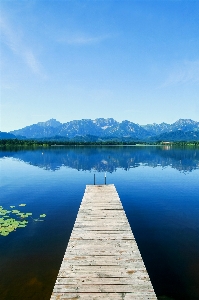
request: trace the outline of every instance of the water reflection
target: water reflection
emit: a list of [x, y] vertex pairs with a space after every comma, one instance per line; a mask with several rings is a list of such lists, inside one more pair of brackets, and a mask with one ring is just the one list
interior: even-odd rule
[[49, 149], [35, 149], [19, 150], [0, 151], [0, 158], [7, 157], [13, 158], [43, 169], [54, 171], [59, 170], [62, 166], [80, 170], [95, 170], [99, 172], [113, 172], [120, 168], [127, 170], [131, 168], [135, 168], [141, 165], [146, 165], [152, 167], [162, 166], [163, 168], [169, 166], [183, 172], [190, 172], [199, 168], [199, 148], [194, 148], [190, 149], [184, 148], [172, 148], [167, 146], [161, 147], [123, 147], [119, 146], [105, 147], [88, 147], [82, 146], [77, 147], [52, 147]]
[[[1, 165], [1, 192], [0, 199], [1, 205], [8, 210], [11, 205], [27, 204], [27, 211], [31, 211], [37, 217], [41, 212], [46, 214], [45, 222], [30, 222], [27, 227], [12, 233], [5, 237], [0, 236], [0, 275], [0, 300], [18, 300], [23, 299], [46, 300], [50, 298], [57, 275], [77, 214], [85, 188], [86, 184], [93, 184], [93, 177], [90, 171], [111, 172], [108, 177], [108, 183], [114, 183], [116, 187], [146, 266], [158, 297], [158, 299], [193, 300], [199, 299], [199, 217], [199, 187], [198, 183], [199, 155], [199, 149], [195, 148], [146, 147], [60, 147], [29, 149], [0, 151]], [[104, 178], [102, 173], [96, 176], [97, 184], [103, 182]], [[189, 173], [185, 177], [183, 172]], [[138, 167], [143, 165], [148, 167]]]

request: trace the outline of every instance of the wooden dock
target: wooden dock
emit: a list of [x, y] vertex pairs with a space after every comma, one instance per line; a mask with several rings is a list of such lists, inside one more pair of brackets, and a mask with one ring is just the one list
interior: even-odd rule
[[52, 294], [51, 300], [66, 299], [76, 300], [80, 299], [89, 300], [107, 299], [116, 300], [126, 300], [157, 299], [134, 237], [117, 192], [114, 185], [87, 185], [84, 195], [64, 257], [61, 266]]

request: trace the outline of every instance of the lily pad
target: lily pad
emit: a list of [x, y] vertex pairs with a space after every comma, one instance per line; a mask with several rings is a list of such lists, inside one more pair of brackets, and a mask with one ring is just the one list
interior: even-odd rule
[[42, 218], [46, 217], [46, 214], [41, 214], [40, 217]]
[[[0, 206], [0, 235], [2, 236], [6, 236], [10, 233], [17, 230], [17, 228], [23, 228], [27, 226], [28, 224], [28, 218], [30, 217], [32, 220], [37, 221], [44, 221], [43, 219], [39, 219], [42, 218], [43, 218], [47, 215], [44, 214], [40, 215], [40, 217], [41, 218], [35, 219], [34, 219], [30, 216], [32, 216], [32, 213], [28, 212], [20, 212], [19, 210], [11, 208], [15, 208], [16, 207], [12, 205], [10, 207], [12, 210], [7, 210], [2, 207], [4, 206]], [[26, 204], [21, 204], [18, 206], [26, 206]]]
[[21, 212], [18, 210], [12, 210], [13, 215], [14, 214], [17, 214]]
[[23, 225], [28, 224], [28, 221], [24, 220], [24, 221], [19, 222], [19, 225]]
[[7, 231], [3, 231], [1, 232], [0, 230], [0, 234], [3, 236], [6, 236], [11, 232]]
[[0, 215], [6, 215], [7, 214], [7, 210], [2, 210], [4, 209], [0, 210]]

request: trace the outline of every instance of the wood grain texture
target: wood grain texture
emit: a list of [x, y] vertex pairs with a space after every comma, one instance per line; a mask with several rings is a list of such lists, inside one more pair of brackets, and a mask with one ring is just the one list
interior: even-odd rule
[[87, 185], [70, 238], [56, 281], [51, 298], [51, 300], [66, 299], [100, 300], [101, 299], [128, 300], [132, 299], [136, 300], [147, 299], [153, 300], [157, 299], [149, 277], [122, 205], [114, 185]]

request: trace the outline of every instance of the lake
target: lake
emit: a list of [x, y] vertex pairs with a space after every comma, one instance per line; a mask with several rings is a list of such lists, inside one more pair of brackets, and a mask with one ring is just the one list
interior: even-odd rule
[[13, 218], [21, 213], [33, 213], [27, 219], [27, 227], [17, 228], [5, 236], [0, 235], [0, 299], [13, 300], [29, 299], [42, 300], [49, 299], [58, 273], [85, 189], [86, 184], [93, 184], [94, 173], [96, 178], [96, 184], [104, 184], [104, 176], [106, 171], [107, 183], [115, 184], [151, 280], [158, 298], [162, 300], [194, 300], [199, 299], [199, 148], [178, 148], [154, 146], [143, 147], [133, 146], [101, 146], [95, 147], [70, 147], [59, 147], [28, 149], [12, 149], [0, 151], [1, 174], [0, 179], [1, 192], [0, 197], [0, 206], [4, 212], [0, 217], [7, 215]]

